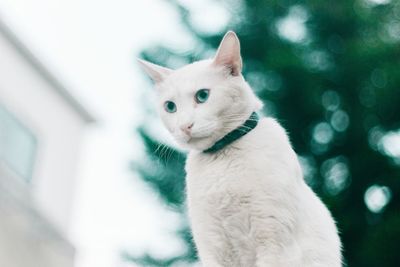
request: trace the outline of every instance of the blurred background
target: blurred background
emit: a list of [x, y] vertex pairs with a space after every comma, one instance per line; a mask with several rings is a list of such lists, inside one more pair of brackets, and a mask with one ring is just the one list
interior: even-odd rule
[[137, 56], [171, 68], [177, 68], [195, 60], [212, 57], [224, 33], [231, 29], [236, 31], [241, 41], [245, 77], [264, 103], [263, 115], [276, 117], [287, 130], [295, 150], [298, 154], [307, 183], [316, 191], [330, 209], [336, 219], [343, 243], [346, 265], [358, 267], [399, 266], [400, 260], [399, 248], [400, 232], [400, 0], [378, 0], [297, 1], [231, 0], [224, 1], [202, 0], [148, 0], [144, 1], [112, 0], [0, 0], [0, 266], [14, 267], [199, 266], [189, 230], [184, 200], [184, 153], [177, 148], [161, 124], [155, 112], [151, 82], [139, 69], [136, 63]]

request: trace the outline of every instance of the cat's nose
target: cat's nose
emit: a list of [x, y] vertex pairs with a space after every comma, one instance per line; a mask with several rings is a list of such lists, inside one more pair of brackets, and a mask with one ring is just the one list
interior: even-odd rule
[[193, 126], [194, 123], [189, 123], [182, 125], [180, 128], [185, 134], [190, 135], [191, 135], [191, 130]]

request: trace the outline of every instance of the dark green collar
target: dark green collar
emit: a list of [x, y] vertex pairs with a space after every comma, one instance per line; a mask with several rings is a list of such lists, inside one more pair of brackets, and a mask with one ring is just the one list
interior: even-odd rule
[[259, 117], [256, 112], [253, 112], [249, 118], [240, 126], [234, 130], [225, 135], [224, 137], [217, 141], [214, 145], [207, 149], [202, 152], [204, 153], [213, 153], [222, 149], [233, 142], [245, 135], [256, 127], [258, 123]]

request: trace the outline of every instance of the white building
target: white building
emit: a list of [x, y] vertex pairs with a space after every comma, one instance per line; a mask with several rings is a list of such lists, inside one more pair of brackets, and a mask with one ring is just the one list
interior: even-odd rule
[[14, 35], [0, 19], [0, 267], [73, 267], [74, 249], [68, 239], [73, 196], [74, 192], [76, 172], [79, 161], [79, 150], [86, 126], [95, 120], [84, 107], [80, 105], [43, 65]]

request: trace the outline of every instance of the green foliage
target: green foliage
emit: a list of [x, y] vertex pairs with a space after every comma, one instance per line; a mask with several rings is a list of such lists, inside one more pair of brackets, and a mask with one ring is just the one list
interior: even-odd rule
[[[234, 29], [241, 40], [244, 63], [244, 75], [265, 104], [264, 113], [277, 117], [289, 133], [293, 146], [300, 157], [307, 181], [329, 207], [337, 221], [344, 247], [344, 256], [348, 266], [360, 267], [397, 266], [400, 261], [397, 242], [400, 238], [400, 155], [390, 151], [396, 145], [383, 142], [387, 134], [400, 128], [400, 3], [393, 0], [387, 4], [379, 5], [368, 4], [368, 0], [308, 1], [277, 1], [247, 0], [238, 5], [238, 1], [225, 1], [226, 8], [232, 14], [228, 29]], [[148, 153], [149, 159], [146, 164], [140, 164], [136, 167], [142, 177], [160, 196], [166, 205], [184, 214], [184, 155], [173, 149], [157, 150], [158, 142], [141, 128], [140, 132]], [[154, 62], [175, 67], [174, 62], [189, 62], [200, 58], [218, 45], [224, 33], [210, 34], [199, 31], [191, 22], [190, 12], [176, 2], [171, 2], [180, 12], [183, 22], [201, 45], [181, 54], [162, 46], [150, 48], [143, 52], [143, 57]], [[169, 260], [157, 260], [148, 256], [130, 259], [145, 266], [173, 266], [178, 261], [192, 262], [196, 259], [195, 252], [188, 229], [183, 229], [185, 234], [180, 236], [188, 243], [188, 252]], [[277, 30], [287, 16], [304, 25], [308, 32], [299, 40], [288, 40]], [[366, 192], [373, 185], [384, 186], [388, 204], [380, 210], [372, 211], [367, 207], [365, 200]]]
[[[145, 182], [149, 184], [169, 209], [184, 214], [185, 212], [185, 179], [184, 164], [186, 157], [183, 153], [171, 147], [165, 145], [158, 142], [142, 128], [138, 130], [146, 149], [149, 158], [143, 161], [134, 163], [133, 168], [142, 178]], [[148, 254], [136, 257], [127, 253], [123, 253], [123, 257], [127, 260], [143, 266], [173, 266], [179, 263], [189, 263], [194, 262], [198, 259], [188, 223], [181, 229], [178, 229], [177, 234], [180, 239], [186, 244], [187, 250], [183, 253], [174, 257], [166, 259], [157, 259]]]
[[139, 133], [144, 143], [149, 156], [149, 160], [135, 165], [136, 170], [141, 176], [158, 194], [167, 205], [177, 211], [183, 211], [183, 203], [185, 199], [184, 193], [185, 183], [184, 163], [186, 156], [177, 150], [162, 144], [160, 144], [146, 133], [143, 129], [139, 129]]

